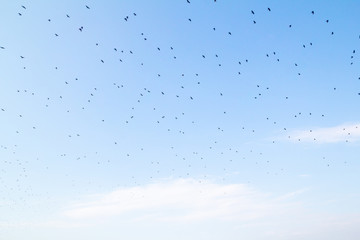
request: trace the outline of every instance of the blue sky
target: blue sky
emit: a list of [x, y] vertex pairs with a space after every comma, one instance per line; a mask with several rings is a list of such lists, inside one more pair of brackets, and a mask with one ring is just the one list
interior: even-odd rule
[[360, 128], [360, 79], [359, 56], [360, 32], [358, 28], [360, 4], [356, 1], [197, 1], [193, 0], [159, 1], [4, 1], [0, 10], [0, 70], [1, 74], [0, 103], [0, 239], [117, 239], [121, 238], [192, 239], [357, 239], [360, 214], [359, 170]]

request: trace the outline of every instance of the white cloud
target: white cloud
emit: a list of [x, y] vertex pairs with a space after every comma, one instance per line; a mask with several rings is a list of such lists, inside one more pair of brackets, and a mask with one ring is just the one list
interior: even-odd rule
[[[193, 179], [178, 179], [159, 182], [137, 187], [122, 188], [106, 194], [99, 195], [91, 200], [73, 205], [62, 214], [70, 221], [75, 221], [79, 222], [86, 221], [94, 222], [98, 221], [100, 226], [105, 223], [126, 222], [135, 226], [150, 225], [155, 229], [163, 229], [166, 225], [171, 233], [182, 226], [192, 229], [189, 239], [199, 239], [193, 235], [199, 231], [196, 226], [201, 226], [216, 235], [206, 237], [208, 239], [218, 239], [217, 234], [228, 235], [229, 239], [239, 239], [239, 235], [246, 239], [317, 239], [321, 238], [338, 239], [344, 231], [350, 232], [352, 237], [358, 233], [359, 214], [336, 214], [329, 212], [324, 212], [312, 207], [310, 203], [299, 201], [299, 199], [306, 199], [305, 195], [310, 189], [302, 189], [280, 195], [266, 194], [256, 190], [245, 184], [220, 184], [209, 181], [201, 181]], [[180, 236], [170, 236], [174, 239], [184, 239]], [[165, 232], [163, 240], [169, 237]]]
[[30, 233], [34, 233], [33, 239], [56, 239], [75, 239], [98, 239], [102, 238], [111, 239], [143, 239], [150, 236], [155, 236], [159, 240], [172, 239], [267, 239], [330, 239], [335, 240], [342, 239], [345, 232], [347, 239], [352, 239], [360, 233], [358, 229], [360, 216], [358, 212], [351, 214], [345, 212], [339, 213], [339, 209], [332, 210], [323, 210], [324, 201], [315, 203], [307, 201], [307, 194], [311, 194], [311, 190], [305, 188], [282, 194], [267, 194], [253, 188], [246, 184], [221, 184], [210, 181], [191, 179], [168, 179], [162, 181], [140, 186], [121, 188], [108, 193], [88, 196], [82, 201], [71, 205], [67, 209], [48, 221], [36, 222], [6, 224], [0, 222], [0, 227], [15, 229], [31, 229]]
[[95, 200], [85, 202], [74, 205], [63, 213], [67, 217], [75, 219], [118, 216], [129, 213], [133, 213], [135, 218], [143, 218], [150, 217], [156, 220], [165, 221], [192, 221], [207, 219], [229, 219], [248, 220], [260, 218], [276, 212], [281, 211], [280, 204], [285, 204], [279, 199], [275, 199], [268, 195], [260, 193], [243, 184], [217, 184], [207, 181], [202, 181], [191, 179], [181, 179], [155, 183], [138, 187], [123, 188], [103, 195], [97, 196]]
[[294, 131], [289, 134], [290, 140], [295, 141], [307, 142], [322, 143], [326, 143], [347, 142], [345, 141], [351, 142], [360, 141], [360, 122], [355, 124], [345, 124], [337, 126], [325, 128], [320, 128], [312, 129], [304, 131]]

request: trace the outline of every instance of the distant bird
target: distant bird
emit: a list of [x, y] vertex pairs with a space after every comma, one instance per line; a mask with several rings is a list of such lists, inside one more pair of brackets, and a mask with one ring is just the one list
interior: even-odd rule
[[314, 11], [312, 11], [311, 12], [314, 16]]
[[188, 2], [190, 5], [190, 1], [188, 0], [187, 0], [187, 4]]
[[86, 7], [87, 9], [91, 9], [90, 8], [87, 4]]
[[252, 12], [250, 13], [255, 14], [253, 10], [250, 11]]
[[26, 7], [22, 5], [21, 7], [24, 9], [26, 9]]
[[267, 7], [268, 11], [272, 11], [270, 10], [272, 9], [268, 8]]

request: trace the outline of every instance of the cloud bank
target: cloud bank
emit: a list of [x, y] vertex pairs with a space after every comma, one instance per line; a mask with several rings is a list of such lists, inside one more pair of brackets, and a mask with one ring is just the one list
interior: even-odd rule
[[155, 183], [138, 187], [122, 188], [106, 194], [96, 196], [94, 200], [76, 204], [72, 206], [62, 214], [73, 219], [106, 217], [123, 215], [130, 212], [140, 218], [147, 215], [154, 219], [162, 221], [189, 221], [209, 219], [213, 218], [227, 220], [235, 219], [240, 220], [248, 220], [255, 219], [277, 212], [281, 211], [280, 204], [281, 200], [258, 192], [243, 184], [216, 184], [209, 181], [190, 179], [181, 179]]

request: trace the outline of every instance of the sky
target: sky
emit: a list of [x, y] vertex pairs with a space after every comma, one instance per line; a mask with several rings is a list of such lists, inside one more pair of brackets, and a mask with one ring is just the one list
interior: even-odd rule
[[0, 13], [0, 239], [89, 239], [231, 239], [267, 240], [290, 239], [358, 239], [360, 235], [360, 193], [359, 188], [360, 156], [360, 28], [360, 3], [356, 1], [233, 1], [213, 0], [103, 1], [60, 1], [23, 0], [19, 1], [2, 1]]

